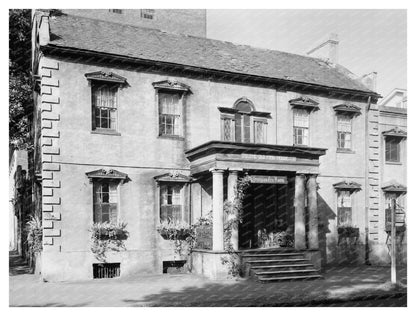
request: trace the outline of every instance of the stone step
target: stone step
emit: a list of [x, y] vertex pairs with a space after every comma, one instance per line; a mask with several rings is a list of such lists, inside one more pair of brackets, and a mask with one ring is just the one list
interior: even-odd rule
[[258, 281], [263, 282], [261, 283], [274, 282], [295, 281], [312, 280], [319, 279], [323, 279], [322, 275], [316, 274], [313, 275], [291, 276], [271, 277], [261, 276], [263, 277], [258, 277]]
[[277, 271], [278, 270], [270, 271], [255, 271], [255, 275], [258, 277], [263, 276], [271, 277], [290, 276], [300, 276], [315, 275], [319, 273], [314, 269], [305, 269], [303, 270], [297, 270]]
[[304, 263], [306, 264], [302, 264], [282, 265], [273, 265], [255, 266], [251, 266], [250, 269], [256, 272], [259, 271], [266, 271], [270, 270], [277, 271], [298, 270], [307, 269], [312, 269], [314, 268], [312, 264], [310, 263]]
[[287, 257], [290, 256], [302, 256], [303, 258], [304, 254], [303, 253], [295, 252], [281, 252], [283, 253], [275, 252], [269, 252], [271, 253], [266, 253], [242, 254], [243, 257], [259, 257], [266, 256], [264, 257], [277, 256]]
[[299, 251], [293, 248], [283, 247], [271, 247], [269, 248], [261, 248], [251, 249], [241, 250], [242, 255], [247, 254], [252, 254], [271, 253], [295, 253]]
[[282, 260], [286, 259], [290, 260], [295, 259], [304, 259], [304, 255], [300, 253], [295, 253], [297, 254], [261, 254], [247, 255], [243, 255], [242, 258], [243, 261], [258, 260]]
[[249, 264], [251, 268], [252, 267], [272, 265], [280, 265], [299, 264], [306, 264], [310, 263], [308, 260], [304, 259], [269, 259], [267, 260], [250, 260], [245, 263]]

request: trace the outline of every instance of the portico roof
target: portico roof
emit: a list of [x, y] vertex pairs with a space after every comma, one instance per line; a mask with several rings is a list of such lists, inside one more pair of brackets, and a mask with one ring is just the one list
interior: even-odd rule
[[211, 168], [219, 168], [223, 169], [232, 168], [254, 169], [263, 170], [290, 171], [310, 173], [317, 173], [319, 165], [319, 157], [326, 153], [326, 149], [313, 147], [295, 146], [265, 144], [243, 143], [218, 141], [210, 141], [186, 151], [185, 154], [187, 158], [191, 163], [191, 173], [195, 174], [199, 172], [207, 171]]

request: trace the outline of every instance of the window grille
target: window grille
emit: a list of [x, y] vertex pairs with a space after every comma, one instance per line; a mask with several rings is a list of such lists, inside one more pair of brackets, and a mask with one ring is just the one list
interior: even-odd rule
[[123, 12], [123, 10], [119, 9], [111, 9], [109, 10], [111, 13], [122, 14]]
[[99, 264], [93, 264], [93, 278], [95, 279], [110, 278], [119, 277], [120, 275], [120, 263], [103, 263]]

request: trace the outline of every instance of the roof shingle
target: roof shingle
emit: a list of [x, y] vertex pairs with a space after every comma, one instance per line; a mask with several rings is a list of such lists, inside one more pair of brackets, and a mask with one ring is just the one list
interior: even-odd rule
[[352, 79], [336, 67], [332, 67], [318, 59], [279, 51], [256, 48], [244, 45], [238, 45], [228, 42], [185, 35], [172, 34], [157, 30], [68, 15], [63, 15], [50, 18], [51, 44], [61, 47], [67, 47], [144, 59], [153, 61], [164, 62], [215, 70], [301, 82], [329, 87], [361, 91], [371, 93], [364, 85]]

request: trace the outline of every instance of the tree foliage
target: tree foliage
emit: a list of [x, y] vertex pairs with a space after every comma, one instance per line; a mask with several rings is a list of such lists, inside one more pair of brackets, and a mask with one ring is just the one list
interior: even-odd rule
[[14, 9], [9, 11], [9, 144], [14, 148], [30, 148], [30, 124], [33, 107], [32, 82], [31, 73], [31, 10], [27, 9]]

